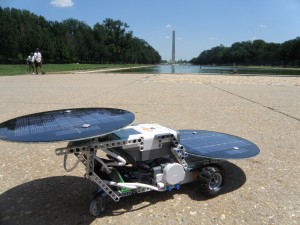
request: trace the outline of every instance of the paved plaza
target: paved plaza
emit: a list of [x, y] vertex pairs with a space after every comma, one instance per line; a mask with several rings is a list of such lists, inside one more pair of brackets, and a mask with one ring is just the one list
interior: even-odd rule
[[181, 224], [297, 224], [300, 220], [300, 90], [300, 78], [292, 77], [277, 77], [206, 75], [199, 76], [195, 75], [126, 74], [108, 73], [82, 73], [80, 74], [63, 74], [8, 76], [0, 77], [0, 122], [27, 114], [59, 109], [89, 107], [122, 108], [135, 113], [136, 118], [135, 123], [156, 123], [175, 129], [196, 129], [216, 131], [243, 137], [257, 144], [262, 152], [256, 157], [244, 160], [228, 162], [224, 164], [227, 175], [227, 182], [223, 194], [212, 199], [206, 199], [198, 192], [196, 184], [187, 184], [180, 189], [169, 192], [151, 192], [120, 199], [120, 203], [108, 202], [107, 209], [103, 216], [96, 218], [89, 215], [89, 204], [96, 186], [83, 177], [84, 169], [81, 165], [69, 174], [63, 170], [63, 157], [56, 156], [54, 149], [67, 146], [65, 142], [36, 144], [13, 143], [0, 141], [1, 160], [0, 167], [0, 224], [6, 225], [17, 224]]

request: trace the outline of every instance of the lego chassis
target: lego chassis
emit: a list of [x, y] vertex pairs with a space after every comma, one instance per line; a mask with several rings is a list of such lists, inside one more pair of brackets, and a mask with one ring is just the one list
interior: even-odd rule
[[[185, 147], [179, 143], [179, 134], [175, 131], [158, 125], [148, 124], [140, 124], [142, 125], [131, 126], [119, 131], [99, 137], [78, 141], [71, 141], [66, 148], [62, 148], [56, 149], [56, 155], [64, 155], [64, 166], [66, 171], [70, 172], [81, 162], [85, 167], [86, 172], [85, 177], [98, 185], [99, 189], [96, 193], [90, 205], [90, 213], [95, 216], [99, 216], [105, 209], [105, 200], [108, 195], [113, 201], [118, 202], [122, 197], [129, 196], [136, 193], [141, 193], [151, 191], [170, 191], [173, 189], [179, 189], [181, 185], [198, 180], [199, 186], [199, 190], [206, 196], [213, 197], [219, 194], [225, 181], [225, 176], [222, 167], [216, 163], [222, 161], [219, 159], [207, 158], [191, 155], [187, 153]], [[67, 158], [70, 153], [77, 157], [77, 161], [71, 168], [67, 169]], [[130, 135], [132, 130], [137, 131], [138, 134]]]

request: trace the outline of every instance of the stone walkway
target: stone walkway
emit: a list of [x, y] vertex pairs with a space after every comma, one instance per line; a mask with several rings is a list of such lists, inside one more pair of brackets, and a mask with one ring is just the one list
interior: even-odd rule
[[179, 191], [165, 192], [151, 192], [122, 199], [119, 203], [110, 202], [107, 207], [107, 211], [101, 218], [95, 218], [89, 215], [88, 208], [95, 186], [83, 178], [84, 168], [80, 166], [69, 174], [65, 172], [62, 165], [64, 159], [55, 155], [54, 150], [59, 147], [64, 147], [67, 143], [24, 144], [0, 141], [1, 152], [0, 175], [0, 224], [6, 225], [17, 224], [228, 224], [296, 224], [300, 222], [300, 153], [300, 93], [299, 78], [223, 76], [124, 74], [86, 73], [88, 74], [70, 74], [11, 76], [0, 78], [0, 122], [27, 114], [58, 109], [84, 107], [104, 107], [121, 108], [134, 112], [136, 116], [135, 123], [157, 123], [175, 129], [202, 129], [228, 133], [248, 139], [260, 146], [261, 154], [254, 158], [224, 164], [228, 180], [223, 194], [213, 199], [206, 199], [199, 194], [195, 184], [184, 185]]

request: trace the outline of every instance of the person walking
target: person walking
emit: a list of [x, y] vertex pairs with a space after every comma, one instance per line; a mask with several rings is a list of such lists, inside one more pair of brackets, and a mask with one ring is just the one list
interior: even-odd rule
[[27, 58], [26, 60], [28, 67], [28, 71], [30, 75], [31, 73], [34, 74], [34, 57], [33, 55], [35, 54], [31, 53]]
[[38, 73], [38, 67], [39, 67], [42, 74], [45, 74], [43, 70], [42, 69], [42, 54], [40, 52], [38, 48], [37, 48], [34, 54], [34, 62], [36, 73], [37, 75]]

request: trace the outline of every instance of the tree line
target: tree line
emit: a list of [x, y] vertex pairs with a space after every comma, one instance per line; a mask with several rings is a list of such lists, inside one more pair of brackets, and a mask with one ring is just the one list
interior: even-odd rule
[[108, 18], [101, 23], [97, 23], [92, 27], [81, 21], [71, 18], [61, 22], [53, 21], [47, 21], [44, 17], [36, 15], [27, 10], [20, 10], [12, 8], [0, 8], [0, 63], [24, 63], [25, 58], [38, 47], [42, 53], [44, 62], [51, 63], [116, 63], [153, 64], [161, 62], [161, 57], [157, 51], [144, 40], [134, 36], [132, 31], [128, 31], [129, 25], [119, 20], [115, 20]]
[[204, 51], [197, 57], [192, 59], [190, 62], [194, 64], [207, 65], [213, 65], [211, 64], [220, 65], [260, 65], [279, 66], [300, 67], [300, 37], [295, 38], [280, 44], [278, 43], [267, 43], [262, 40], [258, 40], [241, 42], [237, 42], [228, 47], [221, 45]]

